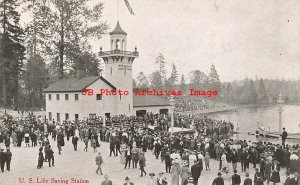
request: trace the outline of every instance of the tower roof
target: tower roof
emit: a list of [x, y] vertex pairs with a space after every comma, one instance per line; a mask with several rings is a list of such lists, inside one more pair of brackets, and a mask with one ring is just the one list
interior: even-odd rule
[[121, 27], [119, 23], [119, 21], [118, 21], [116, 26], [114, 30], [111, 32], [110, 31], [110, 35], [114, 35], [119, 34], [128, 36], [127, 35], [127, 34]]

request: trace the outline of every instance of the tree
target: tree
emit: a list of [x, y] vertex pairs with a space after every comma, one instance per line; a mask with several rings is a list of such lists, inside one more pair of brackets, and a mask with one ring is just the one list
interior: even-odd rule
[[184, 94], [188, 93], [187, 92], [186, 84], [185, 79], [183, 74], [182, 73], [180, 81], [179, 90], [181, 90], [183, 93]]
[[100, 61], [95, 54], [87, 51], [86, 52], [78, 53], [78, 55], [75, 59], [74, 57], [74, 62], [71, 67], [69, 77], [76, 76], [77, 72], [78, 68], [79, 69], [86, 72], [87, 74], [96, 76], [100, 74], [101, 69], [100, 68]]
[[20, 14], [16, 10], [18, 5], [16, 0], [3, 0], [0, 4], [0, 13], [1, 31], [2, 29], [1, 38], [1, 62], [0, 60], [1, 84], [2, 92], [1, 97], [3, 105], [7, 105], [7, 100], [12, 99], [15, 101], [12, 103], [18, 102], [19, 75], [23, 64], [25, 48], [23, 45], [24, 36], [24, 32], [19, 23], [20, 18]]
[[206, 74], [199, 70], [193, 70], [195, 71], [191, 71], [191, 74], [190, 83], [192, 87], [192, 88], [197, 89], [205, 88], [208, 81], [208, 76]]
[[150, 87], [154, 89], [158, 89], [158, 90], [163, 88], [163, 83], [160, 71], [157, 70], [151, 74], [150, 75], [149, 77], [150, 81]]
[[165, 66], [166, 62], [164, 57], [160, 52], [159, 55], [156, 57], [155, 62], [157, 64], [159, 64], [159, 70], [161, 78], [162, 83], [165, 83], [166, 79], [166, 71]]
[[257, 103], [258, 96], [255, 88], [254, 83], [252, 79], [250, 79], [249, 92], [249, 102], [255, 104]]
[[36, 55], [32, 58], [29, 58], [25, 66], [25, 70], [23, 74], [23, 79], [25, 87], [25, 89], [28, 93], [30, 102], [32, 107], [36, 107], [37, 105], [41, 107], [43, 104], [43, 90], [48, 86], [49, 82], [49, 74], [47, 68], [46, 70], [46, 65], [41, 56]]
[[[51, 38], [47, 39], [48, 47], [44, 51], [52, 63], [50, 66], [53, 74], [58, 74], [60, 79], [64, 77], [64, 69], [71, 69], [73, 64], [78, 64], [77, 59], [83, 56], [86, 56], [86, 52], [90, 52], [91, 48], [87, 40], [91, 38], [96, 38], [100, 39], [104, 33], [106, 33], [108, 26], [105, 22], [102, 21], [102, 17], [103, 3], [98, 3], [92, 8], [89, 7], [89, 0], [79, 0], [75, 1], [65, 0], [52, 0], [46, 1], [47, 3], [44, 8], [50, 7], [47, 12], [47, 15], [43, 15], [43, 19], [47, 22], [46, 28], [51, 35]], [[36, 3], [36, 6], [40, 6], [43, 7], [44, 5]], [[42, 11], [36, 11], [33, 13], [37, 14]], [[32, 0], [27, 0], [30, 2], [35, 2]], [[58, 71], [56, 71], [58, 66]]]
[[136, 80], [137, 86], [138, 88], [143, 89], [147, 89], [149, 87], [149, 83], [147, 78], [144, 74], [143, 72], [139, 72], [139, 74]]
[[263, 80], [264, 79], [260, 79], [259, 81], [258, 94], [258, 99], [259, 103], [266, 103], [268, 102], [268, 98], [265, 86]]
[[178, 73], [175, 65], [173, 63], [172, 65], [172, 70], [169, 80], [168, 78], [169, 83], [169, 87], [168, 90], [175, 90], [176, 88], [176, 84], [178, 81]]
[[212, 88], [210, 89], [220, 91], [221, 89], [221, 84], [218, 73], [217, 72], [214, 65], [211, 65], [209, 76], [209, 88]]

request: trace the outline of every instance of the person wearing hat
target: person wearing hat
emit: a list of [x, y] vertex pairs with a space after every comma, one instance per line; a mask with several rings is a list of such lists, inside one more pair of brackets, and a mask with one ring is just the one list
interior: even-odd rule
[[6, 162], [5, 156], [4, 149], [2, 148], [0, 148], [0, 163], [1, 171], [4, 172], [5, 160]]
[[201, 161], [200, 164], [195, 160], [194, 164], [195, 163], [191, 168], [191, 170], [192, 176], [194, 180], [194, 184], [196, 185], [198, 184], [198, 180], [200, 177], [201, 173], [203, 169], [203, 165]]
[[102, 175], [102, 168], [101, 167], [104, 162], [100, 152], [99, 152], [97, 157], [95, 158], [96, 164], [98, 167], [96, 171], [97, 175], [100, 170], [100, 175]]
[[222, 173], [220, 172], [218, 172], [218, 177], [214, 179], [213, 183], [211, 184], [214, 185], [224, 185], [224, 179], [222, 177]]
[[249, 173], [246, 173], [246, 179], [244, 181], [243, 185], [252, 185], [252, 179], [249, 178]]
[[130, 178], [127, 176], [125, 179], [126, 183], [125, 181], [124, 185], [134, 185], [131, 181], [130, 183]]
[[38, 156], [39, 154], [37, 169], [39, 169], [43, 167], [44, 157], [43, 153], [42, 150], [43, 152], [43, 147], [41, 147], [39, 148], [39, 152]]
[[282, 139], [282, 145], [285, 146], [285, 141], [288, 135], [286, 131], [285, 132], [285, 127], [283, 127], [283, 129], [281, 130], [283, 130], [281, 135]]
[[5, 153], [6, 167], [7, 171], [10, 171], [10, 166], [12, 155], [12, 154], [9, 147], [5, 150], [7, 150]]
[[232, 185], [238, 185], [242, 182], [241, 181], [240, 175], [237, 174], [237, 170], [234, 170], [234, 174], [233, 174], [231, 179], [232, 179], [231, 183], [232, 181]]
[[182, 168], [180, 170], [181, 184], [181, 185], [185, 185], [188, 179], [189, 175], [189, 170], [188, 163], [189, 162], [185, 161], [184, 160]]
[[137, 147], [135, 146], [137, 145], [133, 145], [131, 151], [132, 162], [132, 166], [133, 168], [137, 168], [138, 159], [139, 157], [137, 156], [139, 156]]
[[154, 178], [155, 174], [156, 173], [151, 172], [150, 174], [149, 172], [150, 179], [149, 177], [147, 185], [157, 185], [157, 179]]
[[146, 177], [146, 171], [144, 169], [146, 165], [146, 160], [144, 156], [144, 153], [143, 152], [139, 153], [142, 155], [140, 155], [139, 164], [141, 172], [141, 176], [142, 178], [144, 173]]

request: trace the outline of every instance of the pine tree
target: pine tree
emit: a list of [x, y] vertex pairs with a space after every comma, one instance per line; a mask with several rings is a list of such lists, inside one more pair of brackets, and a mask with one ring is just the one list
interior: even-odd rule
[[178, 73], [175, 65], [173, 63], [172, 65], [172, 70], [171, 75], [168, 81], [169, 81], [169, 85], [171, 87], [167, 89], [171, 90], [175, 90], [176, 88], [176, 84], [178, 81]]
[[155, 62], [157, 64], [159, 64], [159, 70], [161, 78], [162, 83], [165, 84], [166, 80], [166, 70], [165, 66], [166, 62], [164, 57], [160, 52], [159, 55], [156, 57]]
[[257, 93], [255, 89], [254, 83], [252, 79], [250, 79], [249, 89], [248, 100], [249, 98], [249, 103], [254, 104], [258, 103], [257, 102], [257, 100], [258, 96]]
[[0, 4], [0, 18], [1, 32], [2, 30], [1, 37], [1, 65], [0, 71], [1, 73], [1, 84], [2, 92], [1, 97], [3, 105], [7, 105], [9, 99], [13, 99], [16, 104], [18, 103], [18, 98], [19, 76], [23, 64], [25, 48], [23, 45], [24, 36], [24, 32], [19, 23], [20, 18], [20, 14], [16, 10], [18, 5], [16, 0], [3, 0]]
[[265, 103], [269, 100], [266, 98], [268, 98], [265, 86], [262, 78], [261, 80], [260, 78], [259, 82], [258, 93], [258, 97], [259, 103]]
[[209, 76], [209, 82], [210, 80], [209, 84], [210, 82], [209, 88], [212, 88], [210, 89], [215, 90], [220, 91], [221, 89], [221, 84], [218, 73], [217, 72], [214, 65], [211, 65]]
[[181, 90], [183, 93], [184, 96], [187, 92], [186, 84], [185, 79], [183, 74], [182, 73], [180, 81], [179, 90]]
[[206, 74], [199, 70], [193, 70], [195, 71], [191, 71], [191, 75], [190, 82], [191, 86], [195, 89], [205, 89], [209, 78]]
[[150, 75], [149, 80], [150, 78], [150, 86], [151, 88], [159, 90], [159, 89], [163, 89], [163, 83], [162, 79], [163, 79], [161, 75], [160, 71], [157, 70], [151, 74]]
[[23, 79], [26, 91], [29, 93], [29, 102], [31, 102], [31, 106], [34, 107], [38, 106], [39, 107], [43, 106], [43, 90], [48, 86], [49, 82], [49, 74], [47, 69], [46, 68], [46, 64], [43, 59], [43, 58], [36, 54], [33, 58], [29, 58], [26, 64], [25, 65], [25, 69], [23, 73]]
[[138, 88], [143, 89], [147, 89], [149, 87], [149, 83], [147, 78], [143, 72], [139, 72], [139, 74], [136, 80], [137, 86]]

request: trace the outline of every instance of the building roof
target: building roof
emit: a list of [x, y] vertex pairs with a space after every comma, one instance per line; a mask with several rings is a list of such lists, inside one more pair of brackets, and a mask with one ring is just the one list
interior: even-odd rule
[[116, 27], [115, 28], [111, 33], [110, 31], [110, 35], [117, 35], [115, 34], [123, 35], [127, 35], [127, 34], [121, 27], [119, 23], [119, 21], [118, 21]]
[[142, 96], [137, 96], [133, 95], [133, 107], [141, 107], [158, 106], [171, 106], [169, 99], [167, 97], [157, 96], [152, 96], [148, 95]]
[[53, 84], [49, 85], [49, 87], [43, 91], [46, 92], [80, 92], [85, 88], [92, 84], [97, 80], [100, 79], [105, 83], [111, 87], [112, 89], [116, 89], [116, 87], [114, 86], [109, 82], [101, 76], [87, 76], [80, 79], [75, 78], [63, 79], [59, 80]]

